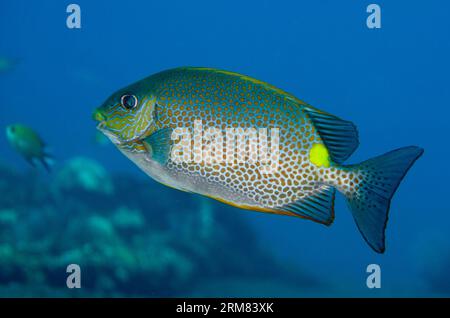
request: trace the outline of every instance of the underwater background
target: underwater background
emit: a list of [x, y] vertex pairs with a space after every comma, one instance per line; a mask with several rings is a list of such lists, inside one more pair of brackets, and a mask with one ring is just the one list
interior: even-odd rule
[[[193, 296], [218, 296], [325, 297], [358, 296], [369, 297], [450, 296], [450, 239], [448, 118], [450, 114], [450, 40], [449, 1], [375, 1], [381, 8], [382, 29], [368, 29], [366, 25], [368, 1], [75, 1], [81, 8], [82, 29], [67, 29], [66, 24], [68, 1], [17, 1], [0, 1], [0, 258], [0, 297], [43, 296], [49, 297], [114, 296], [152, 297]], [[341, 195], [336, 196], [336, 219], [331, 227], [296, 218], [245, 211], [214, 201], [168, 188], [150, 179], [111, 144], [98, 138], [91, 113], [114, 91], [151, 74], [178, 66], [208, 66], [242, 73], [270, 83], [325, 111], [355, 123], [359, 130], [360, 146], [347, 163], [356, 163], [403, 146], [418, 145], [426, 151], [406, 176], [393, 198], [386, 235], [387, 249], [384, 255], [375, 254], [363, 240]], [[23, 123], [35, 129], [48, 145], [56, 161], [50, 174], [43, 169], [34, 169], [9, 146], [4, 128], [11, 123]], [[81, 289], [67, 289], [66, 284], [66, 266], [72, 263], [81, 265]], [[368, 289], [366, 267], [373, 263], [381, 265], [382, 285], [380, 289]]]

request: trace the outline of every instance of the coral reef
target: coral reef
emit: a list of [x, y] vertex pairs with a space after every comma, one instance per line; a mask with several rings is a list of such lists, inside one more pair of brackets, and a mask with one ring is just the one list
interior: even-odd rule
[[59, 189], [65, 191], [71, 191], [79, 189], [89, 192], [108, 194], [112, 194], [113, 188], [112, 180], [104, 168], [94, 160], [82, 157], [77, 157], [68, 161], [64, 167], [59, 171], [55, 179], [55, 186]]
[[[13, 171], [5, 165], [0, 166], [0, 290], [0, 296], [60, 296], [75, 297], [108, 296], [161, 297], [194, 295], [199, 294], [206, 296], [199, 288], [207, 291], [206, 285], [211, 286], [213, 281], [256, 281], [263, 282], [267, 279], [291, 282], [294, 286], [308, 288], [319, 283], [298, 269], [294, 270], [278, 262], [266, 252], [248, 224], [240, 218], [241, 212], [237, 210], [201, 197], [166, 188], [147, 178], [141, 179], [122, 174], [111, 175], [98, 163], [91, 159], [81, 157], [70, 160], [46, 180], [32, 174], [21, 174]], [[66, 285], [66, 266], [73, 263], [79, 264], [82, 272], [82, 289], [68, 289]], [[228, 284], [224, 292], [233, 295]]]

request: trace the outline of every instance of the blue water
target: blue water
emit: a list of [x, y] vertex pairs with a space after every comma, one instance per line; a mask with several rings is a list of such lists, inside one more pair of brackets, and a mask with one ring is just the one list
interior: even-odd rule
[[[234, 214], [251, 225], [266, 253], [324, 282], [314, 293], [327, 296], [353, 295], [360, 296], [421, 296], [450, 295], [449, 267], [450, 241], [449, 227], [450, 221], [447, 159], [450, 154], [447, 137], [450, 97], [449, 83], [450, 65], [450, 22], [447, 15], [450, 8], [449, 1], [375, 1], [381, 6], [382, 29], [366, 28], [366, 6], [371, 2], [357, 1], [124, 1], [75, 1], [81, 6], [82, 28], [78, 30], [66, 28], [66, 1], [21, 1], [0, 2], [0, 55], [19, 60], [14, 69], [0, 74], [0, 128], [16, 121], [30, 125], [46, 140], [60, 165], [66, 160], [80, 155], [98, 160], [108, 171], [126, 173], [146, 180], [144, 174], [113, 147], [101, 147], [93, 142], [95, 126], [90, 114], [115, 90], [158, 71], [179, 66], [207, 66], [239, 72], [271, 83], [319, 108], [355, 123], [359, 129], [360, 146], [348, 163], [356, 163], [403, 146], [418, 145], [426, 151], [409, 172], [393, 198], [387, 231], [387, 249], [384, 255], [375, 254], [360, 236], [342, 196], [336, 197], [336, 220], [330, 228], [299, 219], [242, 211]], [[11, 149], [4, 136], [0, 138], [1, 160], [21, 171], [26, 171], [30, 166]], [[382, 289], [372, 291], [366, 287], [366, 266], [372, 263], [380, 264], [382, 271]], [[238, 292], [237, 287], [227, 292], [230, 297]], [[176, 200], [173, 207], [183, 206], [183, 201]], [[147, 183], [155, 187], [164, 187], [155, 183]], [[235, 246], [222, 246], [229, 251]]]

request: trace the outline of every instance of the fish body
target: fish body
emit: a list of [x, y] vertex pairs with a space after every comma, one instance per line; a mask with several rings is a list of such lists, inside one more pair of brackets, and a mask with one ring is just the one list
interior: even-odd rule
[[32, 166], [36, 166], [36, 162], [41, 162], [48, 171], [50, 170], [50, 166], [52, 162], [51, 157], [46, 151], [45, 144], [39, 135], [31, 128], [25, 125], [19, 124], [14, 124], [6, 127], [6, 135], [9, 142], [12, 147], [29, 162]]
[[[352, 154], [359, 144], [357, 129], [352, 123], [317, 109], [290, 94], [264, 82], [237, 73], [207, 68], [184, 67], [158, 73], [114, 93], [93, 115], [100, 122], [99, 127], [124, 154], [155, 180], [177, 189], [201, 194], [244, 209], [302, 217], [328, 225], [334, 220], [334, 203], [335, 189], [345, 195], [361, 232], [368, 243], [377, 252], [384, 252], [384, 233], [390, 200], [401, 179], [412, 164], [422, 153], [422, 149], [415, 147], [406, 147], [357, 165], [346, 166], [342, 163]], [[235, 154], [229, 149], [237, 149]]]

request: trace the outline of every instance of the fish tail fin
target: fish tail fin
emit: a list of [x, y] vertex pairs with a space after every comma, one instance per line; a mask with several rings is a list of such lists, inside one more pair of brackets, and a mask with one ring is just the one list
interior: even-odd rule
[[32, 160], [35, 158], [31, 157], [25, 157], [26, 161], [34, 168], [36, 168], [36, 165], [35, 160]]
[[392, 198], [401, 181], [415, 161], [423, 154], [423, 149], [415, 146], [410, 146], [395, 150], [356, 165], [343, 167], [356, 177], [349, 184], [349, 186], [341, 187], [340, 191], [344, 193], [358, 228], [364, 238], [374, 251], [379, 253], [383, 253], [385, 249], [385, 230], [387, 223], [390, 204]]
[[54, 164], [55, 164], [55, 160], [54, 160], [53, 156], [52, 156], [48, 154], [44, 154], [44, 155], [40, 160], [42, 164], [49, 173], [51, 172], [51, 169]]

